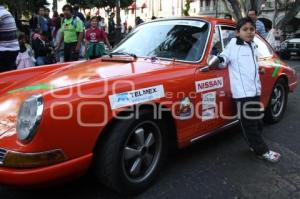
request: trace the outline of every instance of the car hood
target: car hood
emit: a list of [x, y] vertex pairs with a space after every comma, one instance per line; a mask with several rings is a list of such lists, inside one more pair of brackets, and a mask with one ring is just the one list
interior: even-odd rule
[[41, 94], [50, 90], [61, 88], [91, 81], [113, 78], [124, 76], [129, 76], [152, 71], [166, 69], [166, 67], [173, 62], [168, 61], [164, 61], [145, 59], [129, 60], [125, 59], [121, 60], [107, 59], [95, 59], [97, 60], [70, 63], [70, 64], [33, 78], [24, 82], [21, 82], [16, 85], [2, 90], [0, 96], [0, 136], [16, 126], [16, 120], [20, 105], [29, 96], [37, 93]]

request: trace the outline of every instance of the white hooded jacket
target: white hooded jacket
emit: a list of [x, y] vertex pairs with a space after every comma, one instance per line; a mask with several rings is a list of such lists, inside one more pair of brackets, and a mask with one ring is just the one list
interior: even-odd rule
[[248, 43], [239, 38], [233, 38], [229, 43], [224, 50], [220, 55], [223, 60], [224, 65], [228, 65], [229, 74], [230, 80], [230, 85], [233, 98], [237, 99], [238, 98], [252, 97], [261, 95], [261, 83], [259, 75], [259, 67], [257, 59], [257, 46], [254, 42]]

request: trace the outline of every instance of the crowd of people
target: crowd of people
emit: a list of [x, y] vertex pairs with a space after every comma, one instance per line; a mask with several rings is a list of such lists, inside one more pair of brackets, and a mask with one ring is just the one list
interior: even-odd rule
[[[5, 9], [3, 5], [0, 5], [0, 16], [1, 20], [0, 35], [0, 57], [1, 61], [0, 66], [0, 72], [54, 63], [61, 62], [75, 61], [79, 59], [94, 59], [103, 56], [115, 44], [116, 30], [116, 25], [114, 20], [115, 14], [111, 13], [109, 17], [107, 26], [104, 19], [100, 16], [92, 16], [88, 15], [85, 17], [79, 10], [79, 5], [72, 6], [68, 4], [63, 7], [63, 13], [54, 12], [52, 18], [49, 17], [50, 11], [47, 7], [40, 7], [32, 17], [29, 22], [29, 30], [24, 33], [17, 33], [17, 28], [15, 20], [9, 11]], [[122, 26], [121, 32], [122, 36], [128, 33], [133, 28], [131, 26], [127, 27], [126, 21]], [[137, 23], [143, 23], [142, 19], [138, 18]]]

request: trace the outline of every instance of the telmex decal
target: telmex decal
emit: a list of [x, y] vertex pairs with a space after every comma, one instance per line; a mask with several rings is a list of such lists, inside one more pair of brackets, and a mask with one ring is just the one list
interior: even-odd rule
[[110, 104], [112, 109], [117, 109], [123, 107], [153, 100], [161, 98], [165, 96], [164, 89], [163, 85], [157, 85], [159, 86], [155, 86], [126, 92], [110, 95], [109, 98]]
[[199, 81], [197, 81], [195, 82], [196, 90], [197, 93], [201, 92], [215, 89], [220, 88], [224, 87], [223, 86], [223, 77], [219, 77], [217, 78], [210, 79]]

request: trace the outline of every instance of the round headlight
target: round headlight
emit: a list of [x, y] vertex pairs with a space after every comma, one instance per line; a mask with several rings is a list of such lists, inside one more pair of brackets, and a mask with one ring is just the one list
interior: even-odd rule
[[22, 104], [18, 113], [17, 126], [18, 139], [23, 142], [27, 142], [31, 140], [35, 134], [39, 126], [42, 117], [43, 109], [43, 99], [41, 95], [32, 95], [32, 96], [26, 99]]

